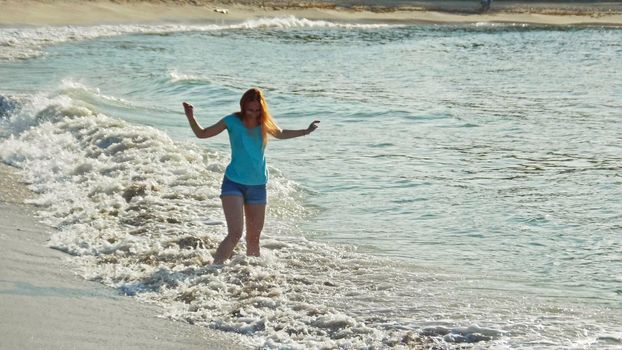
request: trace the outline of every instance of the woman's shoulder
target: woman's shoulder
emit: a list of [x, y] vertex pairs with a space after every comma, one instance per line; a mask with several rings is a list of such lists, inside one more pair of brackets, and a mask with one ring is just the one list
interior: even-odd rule
[[239, 116], [235, 113], [233, 113], [228, 115], [223, 118], [224, 121], [227, 126], [230, 127], [234, 125], [238, 125], [241, 124], [241, 120]]

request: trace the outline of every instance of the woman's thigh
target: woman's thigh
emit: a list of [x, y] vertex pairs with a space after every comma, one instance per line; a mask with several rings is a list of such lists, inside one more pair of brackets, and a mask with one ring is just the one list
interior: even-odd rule
[[225, 216], [229, 233], [232, 233], [241, 235], [244, 225], [244, 218], [243, 213], [244, 209], [244, 200], [242, 196], [222, 196], [221, 198], [223, 209]]

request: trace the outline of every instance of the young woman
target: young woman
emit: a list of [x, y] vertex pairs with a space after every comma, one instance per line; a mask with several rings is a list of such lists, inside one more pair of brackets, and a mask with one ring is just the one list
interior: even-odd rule
[[261, 90], [254, 88], [245, 92], [240, 101], [240, 111], [225, 117], [212, 126], [201, 128], [193, 115], [193, 106], [185, 102], [183, 104], [187, 118], [193, 131], [198, 138], [208, 138], [219, 134], [226, 129], [228, 131], [232, 155], [230, 164], [226, 167], [220, 195], [228, 229], [228, 235], [220, 244], [214, 256], [214, 264], [221, 264], [232, 256], [232, 252], [240, 239], [244, 228], [244, 219], [246, 219], [246, 255], [251, 256], [260, 256], [259, 240], [264, 223], [267, 200], [266, 184], [268, 180], [268, 173], [264, 152], [268, 142], [268, 135], [281, 139], [287, 139], [307, 135], [314, 131], [318, 126], [319, 121], [313, 121], [307, 129], [295, 130], [286, 130], [280, 129], [270, 114], [263, 94]]

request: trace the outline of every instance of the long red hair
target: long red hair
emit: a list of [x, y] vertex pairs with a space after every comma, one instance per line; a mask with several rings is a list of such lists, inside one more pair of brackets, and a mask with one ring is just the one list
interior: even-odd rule
[[236, 113], [239, 117], [243, 119], [246, 104], [253, 101], [256, 101], [260, 103], [261, 109], [260, 121], [263, 146], [265, 147], [268, 142], [268, 134], [275, 135], [280, 129], [269, 112], [266, 100], [262, 91], [257, 88], [251, 88], [244, 93], [240, 100], [240, 112]]

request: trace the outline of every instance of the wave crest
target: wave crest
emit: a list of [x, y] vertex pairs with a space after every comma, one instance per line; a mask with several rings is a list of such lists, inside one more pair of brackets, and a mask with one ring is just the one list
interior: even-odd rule
[[41, 55], [45, 47], [69, 41], [78, 41], [127, 34], [156, 34], [182, 32], [201, 32], [234, 29], [292, 28], [298, 27], [303, 28], [316, 28], [321, 27], [350, 29], [355, 28], [378, 28], [388, 25], [378, 24], [350, 24], [313, 20], [291, 16], [285, 17], [263, 18], [247, 20], [241, 23], [224, 25], [210, 24], [174, 24], [152, 25], [107, 25], [85, 26], [47, 26], [32, 28], [0, 28], [0, 53], [0, 60], [12, 60], [33, 58]]

